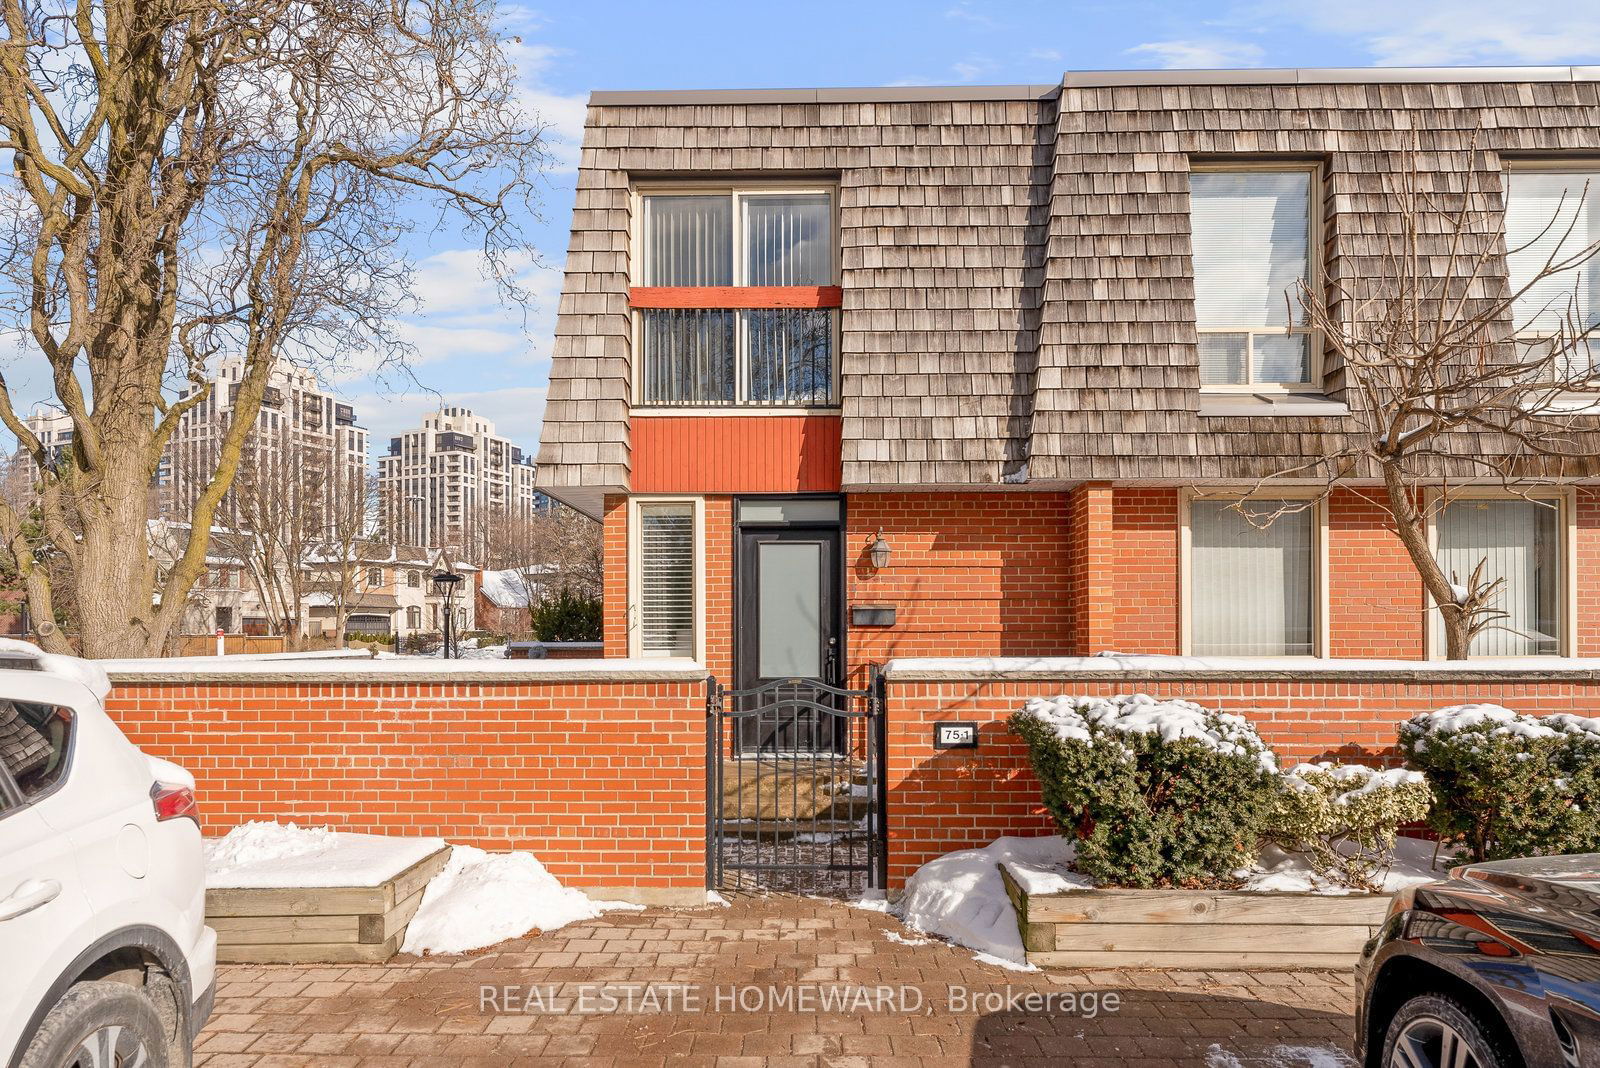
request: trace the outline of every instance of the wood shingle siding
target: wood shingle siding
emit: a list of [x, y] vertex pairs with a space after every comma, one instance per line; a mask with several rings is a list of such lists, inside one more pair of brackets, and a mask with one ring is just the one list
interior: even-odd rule
[[[542, 486], [629, 490], [632, 353], [629, 305], [630, 183], [661, 179], [826, 179], [838, 182], [843, 487], [979, 487], [1023, 480], [1037, 487], [1125, 479], [1251, 479], [1342, 444], [1348, 416], [1201, 416], [1188, 200], [1190, 161], [1270, 158], [1319, 163], [1324, 277], [1359, 291], [1383, 280], [1385, 241], [1400, 221], [1388, 182], [1415, 141], [1424, 185], [1445, 198], [1474, 186], [1490, 213], [1501, 211], [1502, 169], [1507, 158], [1600, 153], [1600, 84], [1563, 67], [1564, 75], [1490, 73], [1473, 83], [1460, 72], [1372, 72], [1384, 82], [1363, 84], [1346, 72], [1227, 72], [1202, 84], [1185, 84], [1171, 73], [1071, 75], [1061, 89], [931, 90], [807, 91], [754, 94], [597, 94], [588, 115], [539, 461]], [[1495, 451], [1496, 441], [1463, 432], [1453, 443], [1462, 453]], [[1468, 295], [1482, 299], [1504, 290], [1503, 262]], [[1331, 397], [1349, 402], [1339, 368], [1328, 365], [1322, 378]]]

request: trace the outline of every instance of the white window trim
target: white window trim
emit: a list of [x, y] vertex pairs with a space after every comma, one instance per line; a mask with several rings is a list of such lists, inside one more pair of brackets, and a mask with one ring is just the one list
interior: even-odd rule
[[[1503, 240], [1507, 283], [1512, 284], [1509, 272], [1509, 256], [1511, 248], [1505, 212], [1509, 210], [1511, 177], [1514, 172], [1585, 176], [1592, 189], [1600, 189], [1600, 160], [1566, 157], [1548, 159], [1519, 159], [1503, 160], [1501, 169], [1503, 186], [1502, 197], [1501, 235]], [[1526, 324], [1513, 323], [1513, 343], [1535, 343], [1546, 340], [1552, 335], [1526, 330]], [[1596, 344], [1600, 346], [1600, 338], [1591, 338]], [[1580, 242], [1574, 252], [1586, 246]], [[1515, 319], [1515, 308], [1510, 312]]]
[[[734, 249], [731, 287], [746, 287], [746, 238], [744, 214], [740, 209], [741, 198], [768, 195], [825, 195], [829, 197], [832, 246], [830, 286], [842, 286], [839, 191], [837, 182], [753, 182], [749, 183], [643, 182], [629, 186], [628, 278], [631, 286], [642, 286], [643, 242], [643, 197], [650, 195], [725, 195], [732, 199]], [[832, 333], [829, 403], [813, 406], [751, 404], [748, 398], [748, 347], [744, 316], [736, 312], [735, 335], [735, 399], [727, 405], [661, 405], [635, 401], [630, 410], [643, 414], [741, 415], [759, 411], [780, 414], [826, 413], [839, 410], [842, 400], [841, 354], [842, 332], [842, 308], [830, 308]], [[642, 356], [642, 309], [630, 309], [630, 353], [632, 397], [644, 397], [644, 370]]]
[[[1208, 488], [1184, 487], [1180, 494], [1179, 525], [1179, 634], [1180, 656], [1193, 656], [1192, 625], [1192, 542], [1191, 518], [1193, 501], [1258, 499], [1312, 500], [1313, 554], [1313, 626], [1312, 657], [1327, 658], [1331, 649], [1329, 615], [1328, 495], [1324, 488], [1306, 487], [1262, 488], [1247, 487], [1230, 488]], [[1300, 654], [1287, 654], [1277, 659], [1288, 661], [1307, 659]]]
[[[1196, 315], [1196, 336], [1208, 334], [1246, 334], [1248, 339], [1245, 357], [1245, 371], [1247, 379], [1253, 374], [1253, 336], [1289, 333], [1307, 336], [1310, 381], [1298, 383], [1213, 383], [1200, 385], [1201, 392], [1209, 394], [1245, 393], [1262, 395], [1318, 392], [1324, 391], [1325, 373], [1322, 334], [1309, 326], [1267, 327], [1260, 324], [1199, 327]], [[1268, 160], [1242, 160], [1235, 162], [1213, 159], [1190, 164], [1190, 173], [1227, 173], [1241, 171], [1284, 172], [1301, 172], [1309, 174], [1307, 234], [1308, 287], [1315, 290], [1322, 284], [1323, 267], [1322, 260], [1326, 221], [1320, 193], [1322, 164], [1318, 162], [1275, 162]], [[1195, 277], [1191, 249], [1190, 277]]]
[[[1559, 612], [1562, 628], [1557, 653], [1486, 657], [1472, 656], [1468, 659], [1519, 659], [1535, 660], [1575, 656], [1578, 623], [1576, 519], [1577, 513], [1576, 488], [1572, 486], [1531, 487], [1525, 493], [1513, 493], [1490, 487], [1465, 487], [1448, 491], [1435, 488], [1427, 491], [1425, 501], [1427, 508], [1427, 537], [1429, 552], [1436, 557], [1438, 549], [1438, 518], [1443, 506], [1441, 496], [1447, 495], [1449, 500], [1494, 499], [1503, 500], [1555, 500], [1559, 508], [1558, 525], [1561, 541], [1559, 556], [1563, 572], [1559, 586], [1562, 602]], [[1427, 660], [1444, 660], [1446, 656], [1445, 642], [1435, 619], [1437, 611], [1436, 603], [1423, 585], [1421, 592], [1425, 655]]]
[[[705, 663], [705, 502], [703, 497], [690, 495], [631, 496], [628, 508], [628, 590], [626, 616], [628, 655], [632, 658], [647, 658], [641, 649], [640, 608], [642, 586], [640, 574], [641, 548], [640, 539], [642, 524], [640, 512], [642, 506], [657, 504], [691, 504], [693, 508], [693, 657], [695, 663]], [[660, 657], [652, 655], [648, 659], [683, 660], [679, 657]]]

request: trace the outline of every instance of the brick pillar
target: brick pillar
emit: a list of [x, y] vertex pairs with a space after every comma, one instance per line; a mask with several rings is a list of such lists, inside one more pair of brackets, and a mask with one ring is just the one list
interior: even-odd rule
[[1089, 655], [1113, 648], [1115, 619], [1113, 492], [1110, 483], [1083, 483], [1069, 493], [1067, 513], [1069, 545], [1069, 601], [1072, 611], [1069, 655]]
[[602, 582], [603, 636], [603, 655], [609, 659], [628, 656], [627, 524], [628, 498], [622, 495], [608, 495], [604, 501], [602, 540], [603, 567]]

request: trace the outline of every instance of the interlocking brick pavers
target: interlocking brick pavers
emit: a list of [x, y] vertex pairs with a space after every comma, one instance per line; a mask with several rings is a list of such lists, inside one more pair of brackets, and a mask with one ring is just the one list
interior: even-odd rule
[[[1344, 973], [1156, 972], [1110, 971], [1023, 973], [976, 962], [971, 952], [936, 942], [907, 946], [885, 937], [901, 930], [893, 918], [831, 902], [791, 898], [738, 897], [730, 908], [617, 913], [465, 957], [399, 958], [385, 966], [225, 966], [220, 970], [216, 1012], [198, 1041], [196, 1063], [209, 1068], [296, 1066], [582, 1065], [595, 1066], [711, 1065], [715, 1068], [829, 1066], [1060, 1065], [1119, 1067], [1216, 1064], [1306, 1064], [1278, 1047], [1315, 1047], [1334, 1059], [1349, 1048], [1354, 983]], [[1049, 1012], [1010, 1000], [1029, 994], [1057, 996]], [[484, 1008], [484, 987], [497, 1000]]]

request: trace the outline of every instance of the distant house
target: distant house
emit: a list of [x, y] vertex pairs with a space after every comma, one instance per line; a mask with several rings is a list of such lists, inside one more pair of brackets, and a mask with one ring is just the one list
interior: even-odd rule
[[545, 596], [545, 586], [555, 569], [547, 565], [531, 565], [521, 568], [480, 572], [477, 590], [477, 628], [503, 635], [523, 635], [530, 630], [530, 608]]

